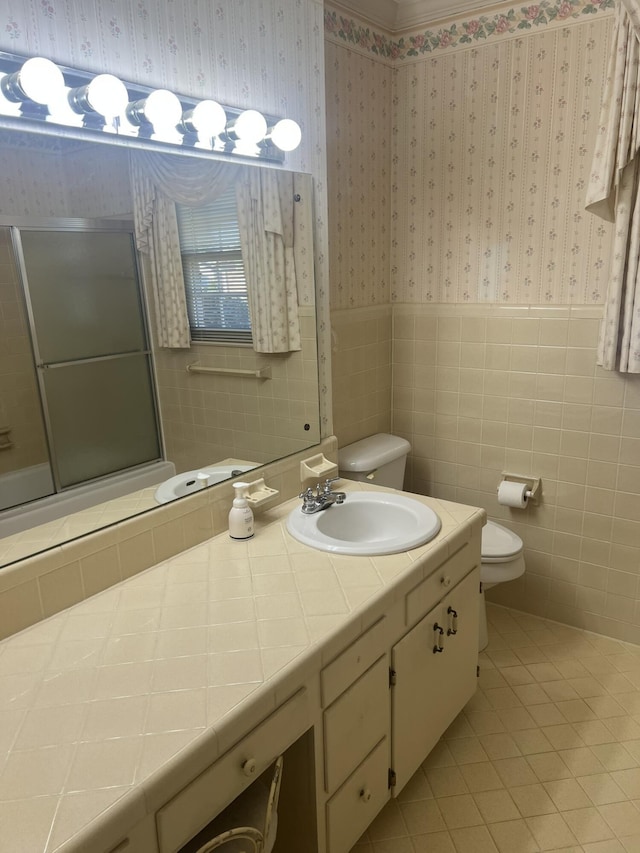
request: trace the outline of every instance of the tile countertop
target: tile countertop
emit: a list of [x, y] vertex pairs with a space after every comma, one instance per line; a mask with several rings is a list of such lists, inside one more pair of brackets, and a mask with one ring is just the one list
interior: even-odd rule
[[[437, 552], [441, 561], [456, 548], [463, 523], [484, 524], [483, 510], [414, 495], [439, 513], [443, 528], [433, 541], [410, 552], [376, 558], [330, 555], [299, 544], [285, 531], [286, 516], [300, 501], [288, 501], [257, 516], [255, 538], [246, 542], [233, 541], [224, 533], [0, 642], [0, 850], [13, 852], [44, 853], [98, 850], [118, 841], [117, 835], [145, 818], [205, 769], [378, 617], [381, 611], [433, 570], [427, 557]], [[367, 484], [348, 482], [346, 491], [377, 490]]]

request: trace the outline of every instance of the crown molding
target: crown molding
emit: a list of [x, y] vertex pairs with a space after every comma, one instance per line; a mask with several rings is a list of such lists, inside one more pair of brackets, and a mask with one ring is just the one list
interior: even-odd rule
[[394, 0], [337, 0], [337, 2], [328, 1], [332, 8], [342, 8], [348, 13], [355, 15], [359, 18], [367, 22], [375, 25], [385, 30], [390, 33], [394, 32], [398, 3]]
[[505, 5], [505, 0], [497, 3], [488, 3], [482, 0], [401, 0], [396, 3], [397, 10], [394, 33], [409, 29], [415, 29], [427, 25], [432, 25], [438, 21], [461, 16], [470, 13], [476, 13], [489, 14]]
[[392, 34], [434, 23], [439, 20], [451, 18], [471, 12], [479, 12], [488, 13], [504, 5], [504, 0], [500, 3], [488, 3], [484, 0], [433, 0], [339, 0], [331, 5], [339, 5], [349, 12], [370, 23], [383, 28]]

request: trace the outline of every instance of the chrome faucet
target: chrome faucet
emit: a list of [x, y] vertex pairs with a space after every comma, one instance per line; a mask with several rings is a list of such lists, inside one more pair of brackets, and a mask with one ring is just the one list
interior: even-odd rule
[[334, 504], [342, 504], [347, 497], [345, 492], [333, 492], [331, 484], [341, 478], [337, 477], [332, 479], [327, 479], [323, 485], [317, 484], [315, 494], [311, 486], [298, 496], [303, 500], [302, 512], [305, 514], [313, 514], [325, 509]]

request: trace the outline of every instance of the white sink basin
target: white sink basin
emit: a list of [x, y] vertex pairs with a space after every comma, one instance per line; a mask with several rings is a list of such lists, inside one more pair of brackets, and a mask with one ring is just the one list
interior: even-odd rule
[[441, 526], [440, 519], [434, 511], [420, 502], [403, 494], [395, 494], [391, 492], [349, 492], [343, 504], [335, 504], [317, 513], [306, 515], [299, 506], [291, 512], [287, 520], [287, 529], [294, 538], [311, 547], [324, 551], [340, 554], [373, 556], [403, 552], [424, 544], [436, 536]]
[[154, 493], [154, 497], [157, 503], [163, 504], [191, 494], [206, 487], [240, 475], [257, 467], [258, 463], [250, 465], [218, 465], [206, 466], [202, 468], [184, 472], [169, 479], [160, 484]]

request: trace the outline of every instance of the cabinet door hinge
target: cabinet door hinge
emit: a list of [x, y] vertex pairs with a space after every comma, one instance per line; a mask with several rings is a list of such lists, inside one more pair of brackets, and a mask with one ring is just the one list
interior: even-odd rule
[[479, 664], [476, 668], [476, 677], [479, 678], [480, 676], [480, 668]]
[[389, 668], [389, 687], [392, 687], [396, 685], [397, 681], [397, 675], [395, 670], [391, 668]]
[[390, 789], [397, 784], [397, 776], [395, 771], [390, 767], [388, 770], [388, 788]]

